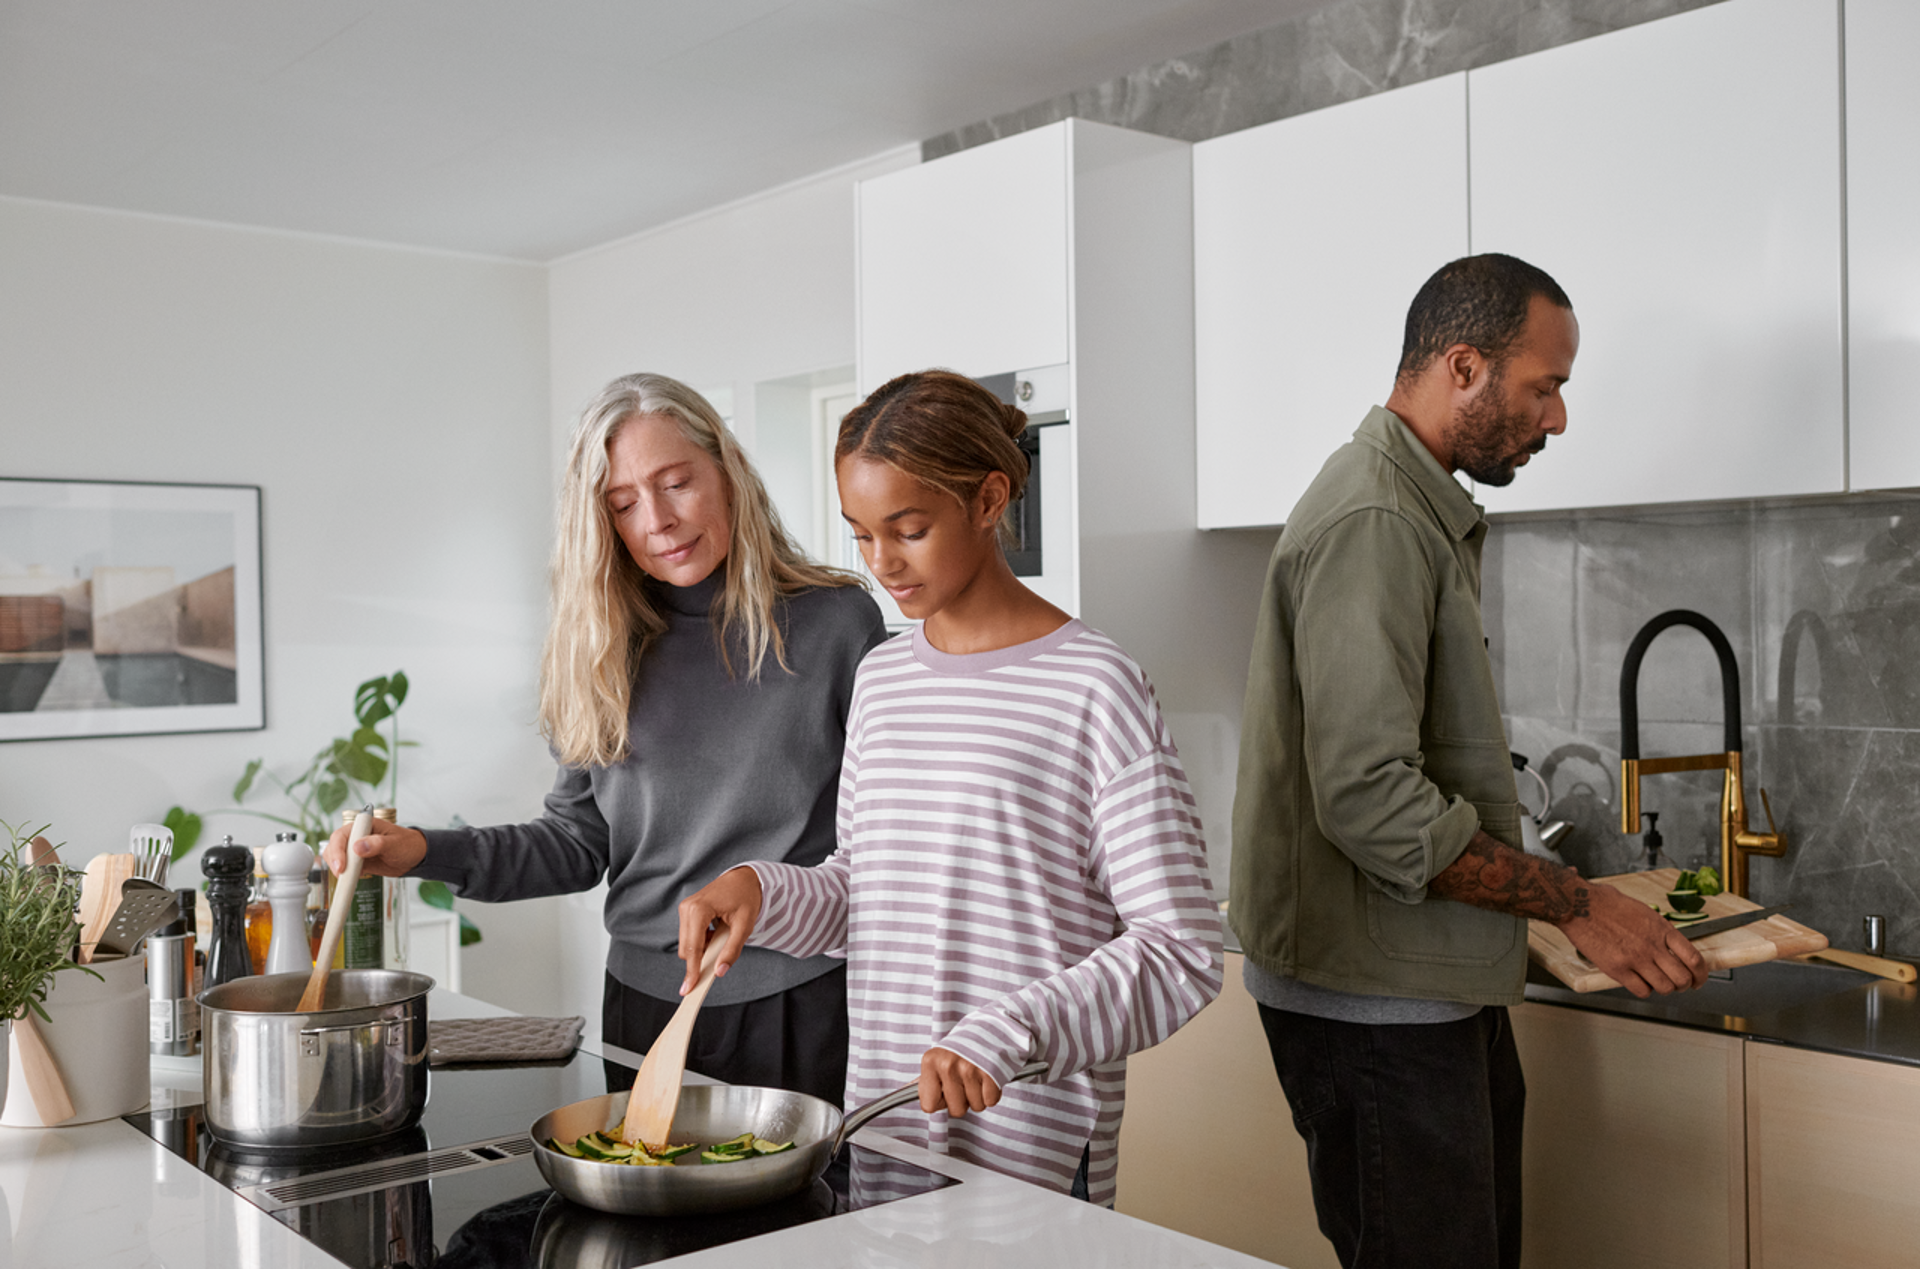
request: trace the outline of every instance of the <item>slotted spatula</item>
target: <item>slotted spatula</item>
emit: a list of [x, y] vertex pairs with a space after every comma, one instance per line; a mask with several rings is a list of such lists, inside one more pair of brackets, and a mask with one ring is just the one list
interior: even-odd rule
[[685, 1070], [690, 1034], [698, 1011], [713, 984], [723, 938], [712, 937], [703, 956], [700, 976], [647, 1052], [631, 1090], [622, 1128], [624, 1142], [643, 1142], [657, 1148], [668, 1144]]
[[136, 877], [123, 882], [121, 899], [92, 952], [92, 958], [131, 955], [148, 935], [178, 917], [179, 900], [175, 892], [155, 882]]
[[88, 861], [82, 886], [82, 895], [79, 915], [82, 926], [80, 941], [80, 963], [89, 963], [120, 899], [125, 882], [133, 875], [137, 863], [131, 853], [97, 855]]

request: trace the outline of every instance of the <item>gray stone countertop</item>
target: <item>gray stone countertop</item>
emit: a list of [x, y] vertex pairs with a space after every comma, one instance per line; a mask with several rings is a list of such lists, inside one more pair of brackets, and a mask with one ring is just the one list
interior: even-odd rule
[[1526, 994], [1529, 1002], [1610, 1013], [1668, 1024], [1743, 1036], [1747, 1039], [1874, 1060], [1920, 1066], [1920, 984], [1901, 983], [1847, 969], [1786, 960], [1722, 972], [1697, 991], [1639, 1000], [1621, 990], [1577, 994], [1530, 963]]

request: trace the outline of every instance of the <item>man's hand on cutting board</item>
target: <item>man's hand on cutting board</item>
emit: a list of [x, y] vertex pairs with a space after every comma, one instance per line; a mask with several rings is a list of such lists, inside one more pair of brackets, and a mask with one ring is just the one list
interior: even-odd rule
[[1701, 955], [1685, 935], [1653, 909], [1602, 882], [1582, 882], [1586, 892], [1585, 913], [1556, 923], [1580, 954], [1638, 998], [1696, 988], [1706, 981], [1708, 969]]

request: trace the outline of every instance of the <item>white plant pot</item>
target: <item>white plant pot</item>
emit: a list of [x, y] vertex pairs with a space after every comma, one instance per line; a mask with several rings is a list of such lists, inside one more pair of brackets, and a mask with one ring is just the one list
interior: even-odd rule
[[11, 1039], [12, 1019], [0, 1020], [0, 1107], [4, 1107], [7, 1098], [8, 1082], [8, 1075], [11, 1063]]
[[[37, 1024], [74, 1106], [73, 1117], [59, 1121], [62, 1127], [106, 1120], [143, 1109], [150, 1100], [148, 1009], [144, 954], [93, 963], [91, 967], [102, 975], [99, 981], [79, 969], [59, 972], [44, 1004], [49, 1020]], [[46, 1127], [23, 1078], [0, 1079], [0, 1124], [9, 1127]], [[7, 1067], [19, 1071], [18, 1036], [9, 1032]]]

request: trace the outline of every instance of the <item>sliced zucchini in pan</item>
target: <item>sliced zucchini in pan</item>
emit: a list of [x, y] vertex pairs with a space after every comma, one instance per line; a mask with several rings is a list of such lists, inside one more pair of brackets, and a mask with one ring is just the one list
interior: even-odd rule
[[701, 1158], [704, 1164], [722, 1164], [738, 1162], [755, 1156], [750, 1151], [743, 1153], [738, 1151], [724, 1152], [716, 1149], [702, 1151]]
[[794, 1149], [794, 1142], [790, 1140], [783, 1143], [778, 1143], [755, 1137], [752, 1143], [752, 1148], [755, 1154], [764, 1156], [781, 1153]]
[[666, 1146], [650, 1152], [654, 1158], [665, 1161], [674, 1159], [701, 1148], [697, 1142], [683, 1144]]
[[548, 1144], [552, 1149], [570, 1157], [579, 1158], [584, 1157], [582, 1152], [577, 1145], [554, 1138], [550, 1138]]

